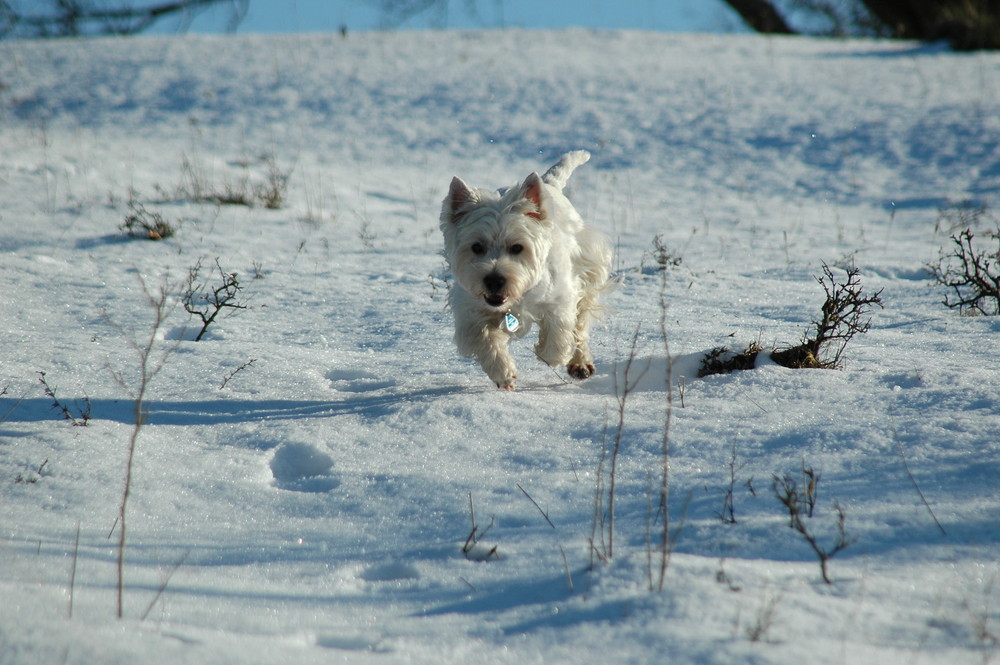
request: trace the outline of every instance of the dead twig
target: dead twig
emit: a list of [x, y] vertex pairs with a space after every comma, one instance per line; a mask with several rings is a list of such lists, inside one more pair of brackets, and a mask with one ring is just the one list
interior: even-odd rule
[[92, 405], [88, 397], [84, 395], [83, 402], [83, 406], [77, 405], [77, 410], [80, 416], [74, 416], [70, 409], [57, 398], [54, 388], [50, 387], [46, 380], [46, 373], [42, 371], [38, 371], [39, 381], [43, 387], [45, 395], [53, 400], [51, 407], [58, 410], [63, 414], [65, 419], [70, 421], [73, 426], [86, 426], [91, 418]]
[[803, 520], [803, 516], [809, 508], [810, 499], [809, 492], [815, 492], [815, 488], [809, 489], [809, 477], [805, 476], [806, 489], [804, 494], [794, 479], [789, 476], [780, 477], [774, 476], [772, 489], [776, 497], [785, 507], [789, 514], [789, 527], [800, 533], [819, 559], [823, 581], [827, 584], [832, 583], [828, 575], [827, 565], [829, 560], [855, 542], [857, 538], [848, 536], [845, 529], [846, 514], [840, 504], [835, 502], [834, 507], [837, 514], [837, 537], [833, 545], [827, 548], [820, 545], [816, 537]]
[[257, 360], [256, 358], [252, 358], [236, 368], [226, 376], [219, 387], [219, 390], [224, 389], [229, 382], [231, 380], [240, 372], [252, 366]]
[[549, 525], [554, 529], [556, 528], [554, 524], [551, 520], [548, 515], [530, 495], [520, 484], [516, 484], [516, 486], [536, 508], [540, 513]]
[[499, 559], [499, 555], [497, 551], [497, 546], [492, 547], [485, 555], [479, 556], [473, 556], [474, 551], [480, 540], [494, 525], [495, 518], [491, 517], [490, 521], [485, 529], [480, 530], [476, 520], [475, 508], [471, 491], [468, 495], [471, 525], [471, 529], [462, 547], [462, 552], [467, 559], [486, 560], [493, 558]]

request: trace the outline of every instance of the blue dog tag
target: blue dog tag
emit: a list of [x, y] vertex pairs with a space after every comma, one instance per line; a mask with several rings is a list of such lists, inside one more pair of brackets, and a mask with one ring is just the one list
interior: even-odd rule
[[505, 314], [503, 321], [503, 327], [510, 333], [514, 333], [519, 329], [520, 323], [516, 316], [509, 312]]

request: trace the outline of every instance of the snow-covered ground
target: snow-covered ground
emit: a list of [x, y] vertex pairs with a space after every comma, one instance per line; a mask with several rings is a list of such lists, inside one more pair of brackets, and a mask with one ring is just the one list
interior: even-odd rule
[[[0, 43], [0, 496], [0, 663], [590, 663], [984, 663], [1000, 659], [1000, 317], [965, 317], [945, 307], [925, 268], [945, 244], [956, 204], [995, 205], [1000, 186], [1000, 53], [959, 54], [911, 43], [609, 32], [496, 32], [157, 38]], [[593, 340], [599, 375], [577, 384], [534, 360], [529, 340], [515, 344], [520, 388], [506, 394], [454, 351], [437, 213], [453, 174], [481, 187], [508, 185], [578, 147], [595, 155], [570, 183], [578, 209], [613, 239], [618, 286]], [[884, 290], [869, 332], [850, 342], [843, 370], [790, 370], [775, 366], [699, 380], [697, 357], [715, 346], [796, 344], [820, 312], [822, 263], [859, 267], [866, 291]], [[143, 349], [155, 316], [142, 288], [175, 303], [194, 264], [212, 281], [216, 262], [238, 276], [248, 308], [214, 322], [196, 343], [184, 309], [175, 306], [154, 335], [144, 425], [138, 434], [126, 523], [123, 620], [116, 618], [118, 520]], [[821, 473], [812, 530], [823, 547], [833, 547], [838, 504], [852, 545], [829, 560], [831, 585], [771, 489], [774, 475], [801, 478], [803, 465]], [[656, 516], [667, 400], [661, 293], [674, 378], [668, 511], [676, 540], [661, 592], [655, 590], [662, 520]], [[606, 510], [611, 447], [620, 421], [621, 372], [638, 329], [634, 366], [651, 368], [627, 393], [615, 479], [614, 551], [608, 562], [607, 519], [595, 521], [595, 495]], [[195, 192], [250, 191], [268, 181], [288, 177], [287, 199], [279, 210], [198, 202]], [[119, 230], [133, 200], [178, 229], [164, 241], [126, 240]], [[469, 558], [461, 551], [471, 530], [470, 500], [482, 538]], [[680, 263], [657, 271], [655, 237]], [[39, 372], [65, 409], [87, 426], [73, 426], [45, 393]]]

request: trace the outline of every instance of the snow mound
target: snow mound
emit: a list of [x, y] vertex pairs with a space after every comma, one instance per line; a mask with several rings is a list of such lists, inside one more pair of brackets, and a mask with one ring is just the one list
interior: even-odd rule
[[340, 481], [331, 473], [335, 462], [330, 455], [309, 444], [303, 443], [286, 443], [276, 449], [270, 463], [270, 467], [276, 486], [282, 489], [309, 492], [324, 492], [336, 488]]

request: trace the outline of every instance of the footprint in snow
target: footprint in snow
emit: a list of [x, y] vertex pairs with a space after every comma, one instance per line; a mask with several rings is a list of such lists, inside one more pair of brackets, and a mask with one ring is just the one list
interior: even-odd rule
[[286, 443], [276, 449], [270, 464], [275, 486], [285, 490], [305, 492], [326, 492], [339, 486], [340, 480], [332, 472], [334, 462], [331, 456], [314, 446], [306, 443]]
[[402, 562], [385, 562], [383, 563], [375, 564], [368, 567], [360, 573], [360, 578], [369, 582], [384, 582], [420, 579], [420, 573], [416, 566]]
[[393, 380], [381, 378], [372, 373], [361, 370], [335, 370], [327, 373], [326, 378], [330, 381], [333, 388], [338, 391], [342, 392], [361, 393], [375, 391], [392, 387], [397, 384]]
[[333, 630], [316, 633], [315, 642], [317, 646], [325, 648], [346, 651], [364, 651], [382, 653], [388, 653], [390, 650], [380, 645], [382, 638], [375, 635], [360, 633], [348, 630]]

